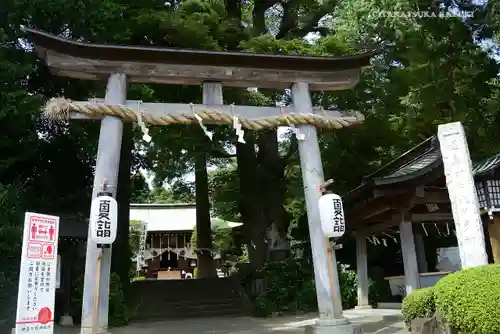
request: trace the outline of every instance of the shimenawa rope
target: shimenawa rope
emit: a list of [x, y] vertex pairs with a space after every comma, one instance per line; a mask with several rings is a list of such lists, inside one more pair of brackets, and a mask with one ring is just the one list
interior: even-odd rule
[[[154, 116], [149, 113], [142, 111], [139, 117], [137, 111], [131, 108], [121, 105], [110, 105], [102, 103], [90, 103], [83, 105], [75, 103], [67, 99], [61, 98], [54, 98], [47, 103], [43, 114], [46, 118], [57, 121], [64, 121], [69, 120], [72, 112], [78, 113], [93, 117], [100, 116], [114, 116], [119, 117], [125, 121], [142, 121], [149, 124], [156, 125], [183, 124], [198, 123], [198, 121], [193, 113], [184, 112], [177, 115], [170, 115]], [[289, 126], [289, 124], [300, 125], [314, 125], [319, 128], [336, 129], [355, 125], [364, 122], [364, 117], [360, 112], [355, 112], [342, 117], [329, 118], [324, 115], [291, 113], [270, 117], [266, 117], [251, 119], [242, 116], [238, 116], [239, 123], [246, 129], [255, 130], [261, 130], [267, 128], [274, 128], [280, 126]], [[196, 110], [196, 114], [205, 122], [232, 125], [234, 115], [230, 115], [215, 109], [205, 109], [201, 110]]]

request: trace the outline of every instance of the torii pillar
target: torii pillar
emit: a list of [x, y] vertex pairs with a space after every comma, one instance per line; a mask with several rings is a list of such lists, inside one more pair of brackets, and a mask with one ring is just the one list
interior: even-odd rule
[[[304, 140], [298, 140], [298, 144], [307, 211], [309, 229], [312, 252], [319, 316], [316, 326], [312, 327], [313, 331], [319, 333], [348, 333], [353, 328], [347, 319], [343, 317], [337, 266], [335, 256], [335, 251], [331, 251], [333, 258], [330, 264], [328, 260], [328, 254], [329, 242], [323, 233], [319, 225], [320, 219], [319, 200], [322, 195], [321, 187], [325, 180], [316, 128], [311, 125], [303, 125], [298, 127], [300, 133], [304, 135]], [[292, 98], [294, 106], [300, 113], [309, 113], [313, 112], [308, 83], [299, 82], [292, 85]]]
[[[123, 124], [119, 117], [107, 116], [101, 120], [101, 124], [94, 180], [92, 198], [96, 198], [105, 181], [109, 185], [109, 189], [115, 198], [116, 194], [122, 138]], [[95, 242], [90, 237], [90, 227], [87, 242], [83, 297], [81, 328], [81, 334], [94, 334], [92, 331], [95, 302], [94, 297], [98, 291], [96, 282], [98, 257], [100, 253]], [[100, 262], [100, 276], [98, 300], [97, 327], [98, 333], [106, 333], [108, 328], [109, 288], [111, 269], [111, 247], [102, 249], [102, 258]], [[126, 100], [126, 75], [118, 73], [109, 76], [106, 92], [105, 102], [111, 104], [124, 104]]]

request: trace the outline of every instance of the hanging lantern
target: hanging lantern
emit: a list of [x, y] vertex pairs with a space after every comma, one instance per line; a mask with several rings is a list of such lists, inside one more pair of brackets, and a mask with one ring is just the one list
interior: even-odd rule
[[319, 200], [319, 208], [322, 231], [326, 237], [340, 237], [344, 235], [345, 231], [345, 220], [342, 202], [340, 195], [330, 193], [322, 196]]
[[117, 225], [117, 203], [114, 198], [106, 194], [106, 195], [99, 196], [94, 199], [91, 204], [90, 220], [89, 220], [91, 231], [91, 239], [99, 245], [108, 245], [113, 243], [116, 239]]

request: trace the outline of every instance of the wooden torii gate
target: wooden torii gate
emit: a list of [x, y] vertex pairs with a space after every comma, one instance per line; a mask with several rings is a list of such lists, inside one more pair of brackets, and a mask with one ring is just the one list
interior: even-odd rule
[[[369, 65], [372, 53], [346, 57], [314, 57], [206, 51], [144, 47], [87, 44], [68, 40], [36, 30], [21, 27], [29, 39], [34, 44], [39, 56], [44, 59], [53, 74], [68, 77], [89, 80], [107, 80], [107, 89], [104, 101], [87, 101], [77, 102], [61, 99], [51, 100], [46, 107], [45, 115], [54, 119], [73, 119], [92, 118], [101, 120], [93, 193], [94, 199], [105, 180], [111, 184], [113, 193], [116, 188], [122, 137], [123, 121], [143, 121], [150, 124], [165, 125], [176, 123], [186, 124], [199, 122], [215, 124], [232, 124], [236, 115], [243, 128], [254, 130], [284, 126], [297, 125], [301, 135], [298, 144], [306, 202], [320, 320], [314, 328], [317, 333], [342, 333], [355, 332], [353, 328], [343, 316], [335, 256], [329, 261], [328, 253], [329, 243], [321, 231], [318, 204], [324, 177], [316, 128], [339, 129], [363, 122], [363, 115], [313, 109], [309, 90], [333, 91], [352, 88], [358, 83], [362, 68]], [[111, 248], [104, 249], [100, 269], [102, 276], [99, 285], [96, 281], [98, 250], [95, 243], [89, 238], [87, 246], [82, 317], [82, 334], [92, 333], [92, 323], [93, 297], [99, 288], [99, 310], [97, 318], [97, 333], [106, 333], [108, 326], [108, 306]], [[203, 85], [203, 104], [140, 103], [126, 100], [126, 83], [152, 83], [194, 85]], [[283, 89], [291, 88], [293, 107], [262, 107], [223, 105], [222, 85], [237, 87], [249, 87]]]

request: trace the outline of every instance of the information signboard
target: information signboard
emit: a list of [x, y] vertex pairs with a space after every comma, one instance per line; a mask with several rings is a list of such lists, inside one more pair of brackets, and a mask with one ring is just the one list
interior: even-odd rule
[[25, 333], [54, 334], [54, 309], [56, 284], [57, 254], [59, 227], [59, 217], [27, 212], [25, 216], [20, 272], [16, 320], [16, 334]]

